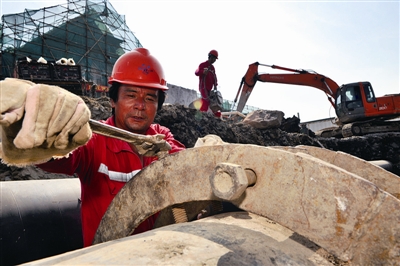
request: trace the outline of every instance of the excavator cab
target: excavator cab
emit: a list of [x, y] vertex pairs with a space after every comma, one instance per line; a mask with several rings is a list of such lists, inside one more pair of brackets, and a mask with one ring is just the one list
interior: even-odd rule
[[367, 109], [374, 105], [376, 101], [372, 88], [371, 84], [368, 82], [360, 82], [356, 83], [346, 84], [340, 87], [337, 92], [335, 106], [335, 110], [338, 117], [341, 122], [346, 123], [362, 120], [366, 118], [365, 114]]

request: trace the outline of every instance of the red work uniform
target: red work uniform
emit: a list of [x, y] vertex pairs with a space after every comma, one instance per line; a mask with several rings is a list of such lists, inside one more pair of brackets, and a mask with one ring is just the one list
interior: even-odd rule
[[[199, 76], [199, 90], [202, 96], [202, 102], [201, 106], [200, 111], [207, 112], [209, 107], [210, 102], [209, 101], [209, 96], [210, 92], [213, 88], [213, 86], [217, 86], [218, 84], [214, 66], [212, 65], [207, 61], [205, 61], [199, 65], [195, 72], [195, 76]], [[203, 74], [206, 67], [210, 70], [206, 73], [208, 74]]]
[[[123, 186], [139, 172], [143, 168], [158, 159], [155, 157], [144, 157], [141, 159], [138, 154], [134, 152], [127, 142], [96, 134], [94, 134], [87, 144], [78, 148], [67, 158], [51, 161], [37, 166], [42, 169], [54, 173], [61, 173], [70, 175], [77, 174], [80, 180], [81, 186], [81, 211], [82, 227], [84, 247], [91, 245], [99, 224], [110, 203]], [[152, 124], [146, 133], [147, 135], [164, 134], [166, 141], [170, 144], [172, 148], [169, 153], [177, 152], [185, 149], [184, 145], [175, 139], [168, 128], [156, 124]], [[135, 229], [134, 234], [146, 231], [152, 229], [158, 214], [155, 214], [143, 222]], [[104, 122], [115, 127], [114, 115]]]

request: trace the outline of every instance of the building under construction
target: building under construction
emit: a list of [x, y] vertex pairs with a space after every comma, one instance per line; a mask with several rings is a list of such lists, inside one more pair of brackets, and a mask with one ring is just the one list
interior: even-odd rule
[[67, 0], [66, 4], [25, 11], [20, 13], [3, 15], [0, 31], [1, 35], [0, 49], [1, 63], [0, 80], [9, 77], [16, 77], [49, 84], [62, 85], [68, 89], [81, 90], [84, 94], [95, 87], [98, 91], [107, 90], [107, 79], [110, 75], [115, 61], [124, 53], [142, 45], [129, 28], [126, 23], [124, 15], [120, 15], [107, 0]]

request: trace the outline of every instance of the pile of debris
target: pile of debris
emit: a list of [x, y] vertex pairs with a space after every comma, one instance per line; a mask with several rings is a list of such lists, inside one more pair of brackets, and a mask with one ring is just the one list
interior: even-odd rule
[[[245, 121], [238, 122], [233, 119], [226, 118], [222, 120], [210, 114], [200, 112], [194, 108], [190, 108], [180, 105], [164, 105], [161, 111], [157, 114], [155, 122], [168, 127], [171, 131], [176, 139], [183, 143], [187, 148], [193, 147], [197, 140], [209, 134], [218, 135], [225, 142], [231, 143], [250, 144], [262, 146], [289, 146], [306, 145], [320, 147], [335, 151], [341, 151], [368, 161], [383, 160], [390, 162], [392, 166], [390, 170], [393, 173], [400, 176], [400, 133], [391, 133], [375, 134], [364, 136], [339, 139], [335, 138], [317, 138], [311, 131], [307, 134], [300, 133], [300, 129], [299, 125], [300, 121], [297, 117], [286, 118], [282, 118], [279, 124], [271, 125], [264, 128], [256, 127], [250, 123], [245, 123]], [[68, 178], [69, 176], [46, 173], [33, 166], [24, 168], [10, 167], [0, 163], [0, 181], [39, 179]], [[111, 116], [112, 111], [110, 102], [108, 97], [92, 98], [81, 96], [84, 100], [91, 110], [93, 119], [98, 120], [104, 120]]]
[[258, 128], [243, 122], [234, 122], [228, 119], [222, 120], [206, 113], [202, 113], [197, 110], [175, 105], [166, 105], [156, 117], [156, 122], [169, 127], [175, 138], [182, 142], [188, 148], [193, 147], [197, 139], [209, 134], [219, 135], [224, 142], [246, 144], [252, 144], [262, 146], [290, 146], [305, 145], [321, 147], [334, 151], [339, 151], [344, 152], [368, 161], [373, 161], [382, 160], [390, 162], [392, 166], [390, 170], [393, 173], [400, 176], [400, 133], [382, 133], [363, 136], [355, 136], [347, 138], [319, 138], [311, 131], [307, 134], [300, 133], [299, 119], [295, 116], [290, 118], [283, 118], [281, 123], [278, 127]]

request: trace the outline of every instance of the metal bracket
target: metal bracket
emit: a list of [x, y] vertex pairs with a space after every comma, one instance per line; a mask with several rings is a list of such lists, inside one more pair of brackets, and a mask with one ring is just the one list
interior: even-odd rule
[[[392, 262], [396, 259], [397, 249], [400, 243], [400, 200], [365, 178], [309, 154], [305, 147], [289, 151], [281, 147], [266, 147], [238, 144], [229, 144], [188, 149], [165, 157], [142, 170], [137, 176], [126, 184], [114, 199], [103, 218], [95, 235], [94, 244], [129, 236], [138, 224], [154, 213], [173, 205], [188, 202], [213, 200], [229, 201], [241, 209], [270, 219], [309, 239], [343, 260], [363, 264]], [[359, 158], [347, 156], [349, 165]], [[383, 175], [386, 171], [376, 166], [376, 171]], [[398, 180], [397, 190], [400, 188]]]

